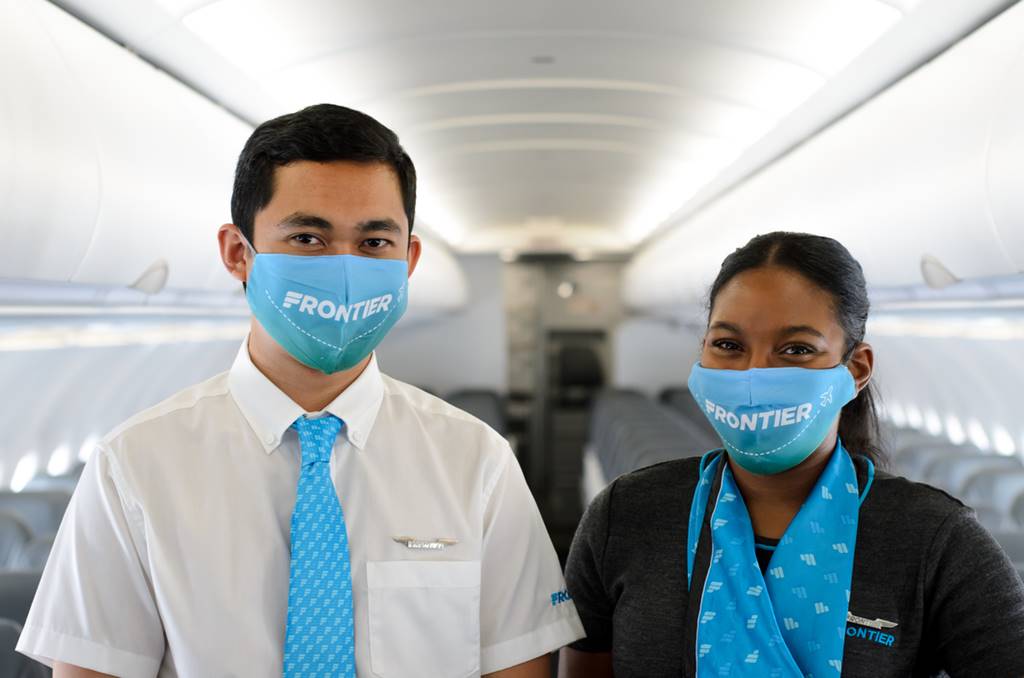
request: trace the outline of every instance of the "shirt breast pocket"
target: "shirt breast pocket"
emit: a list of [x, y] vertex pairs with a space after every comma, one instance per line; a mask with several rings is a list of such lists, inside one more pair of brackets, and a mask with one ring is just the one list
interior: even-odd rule
[[406, 678], [428, 676], [439, 678], [462, 678], [479, 675], [480, 661], [480, 561], [390, 561], [367, 563], [368, 608], [371, 663], [373, 674], [382, 678]]

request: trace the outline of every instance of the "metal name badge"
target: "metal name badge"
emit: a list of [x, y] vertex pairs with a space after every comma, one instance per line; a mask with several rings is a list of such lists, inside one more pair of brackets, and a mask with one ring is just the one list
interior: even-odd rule
[[869, 620], [858, 616], [848, 612], [847, 618], [847, 622], [856, 624], [867, 627], [881, 630], [882, 629], [895, 628], [899, 625], [897, 623], [877, 618], [873, 620]]
[[398, 543], [402, 544], [410, 549], [421, 550], [435, 550], [442, 551], [447, 547], [457, 544], [458, 540], [447, 538], [438, 538], [431, 540], [417, 539], [413, 537], [405, 536], [394, 536], [393, 540]]

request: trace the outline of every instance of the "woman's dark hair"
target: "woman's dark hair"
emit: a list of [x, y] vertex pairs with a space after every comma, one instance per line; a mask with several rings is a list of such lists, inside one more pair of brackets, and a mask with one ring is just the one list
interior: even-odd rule
[[273, 197], [275, 168], [297, 161], [330, 162], [334, 161], [377, 162], [390, 166], [396, 172], [410, 231], [414, 223], [416, 196], [416, 173], [412, 160], [402, 147], [396, 134], [372, 117], [355, 110], [331, 104], [319, 104], [266, 121], [255, 129], [242, 150], [236, 167], [231, 205], [232, 221], [252, 243], [255, 215], [269, 203]]
[[[837, 319], [844, 331], [846, 341], [842, 361], [846, 362], [864, 338], [869, 309], [869, 301], [865, 280], [861, 266], [841, 243], [831, 238], [802, 233], [773, 232], [757, 236], [725, 258], [709, 293], [708, 304], [709, 318], [718, 294], [735, 276], [746, 271], [767, 266], [783, 267], [800, 274], [831, 295], [834, 301], [833, 308]], [[882, 446], [877, 411], [878, 393], [870, 382], [854, 400], [843, 407], [840, 418], [839, 433], [845, 447], [852, 453], [866, 455], [877, 465], [884, 466], [887, 460]]]

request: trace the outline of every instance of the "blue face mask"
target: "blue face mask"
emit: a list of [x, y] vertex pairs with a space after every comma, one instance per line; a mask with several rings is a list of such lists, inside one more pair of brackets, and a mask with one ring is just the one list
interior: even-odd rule
[[845, 364], [830, 369], [788, 368], [756, 368], [745, 370], [707, 369], [696, 363], [693, 368], [688, 383], [690, 392], [722, 440], [731, 459], [748, 471], [763, 475], [770, 475], [791, 469], [801, 463], [821, 444], [843, 407], [856, 396], [856, 385]]
[[246, 242], [255, 257], [246, 285], [246, 295], [251, 311], [269, 335], [299, 362], [328, 374], [352, 368], [369, 355], [404, 313], [407, 305], [408, 263], [404, 260], [380, 259], [350, 255], [317, 255], [259, 254]]

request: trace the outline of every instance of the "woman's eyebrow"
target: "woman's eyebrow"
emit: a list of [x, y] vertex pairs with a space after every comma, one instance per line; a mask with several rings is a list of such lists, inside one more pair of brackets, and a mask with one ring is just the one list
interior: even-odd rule
[[710, 325], [709, 329], [719, 329], [735, 333], [736, 334], [742, 334], [742, 330], [736, 325], [732, 323], [724, 321], [716, 321]]
[[823, 333], [811, 326], [807, 325], [799, 325], [795, 326], [792, 326], [785, 328], [780, 332], [780, 336], [789, 336], [794, 334], [807, 333], [814, 335], [823, 339], [826, 338]]

